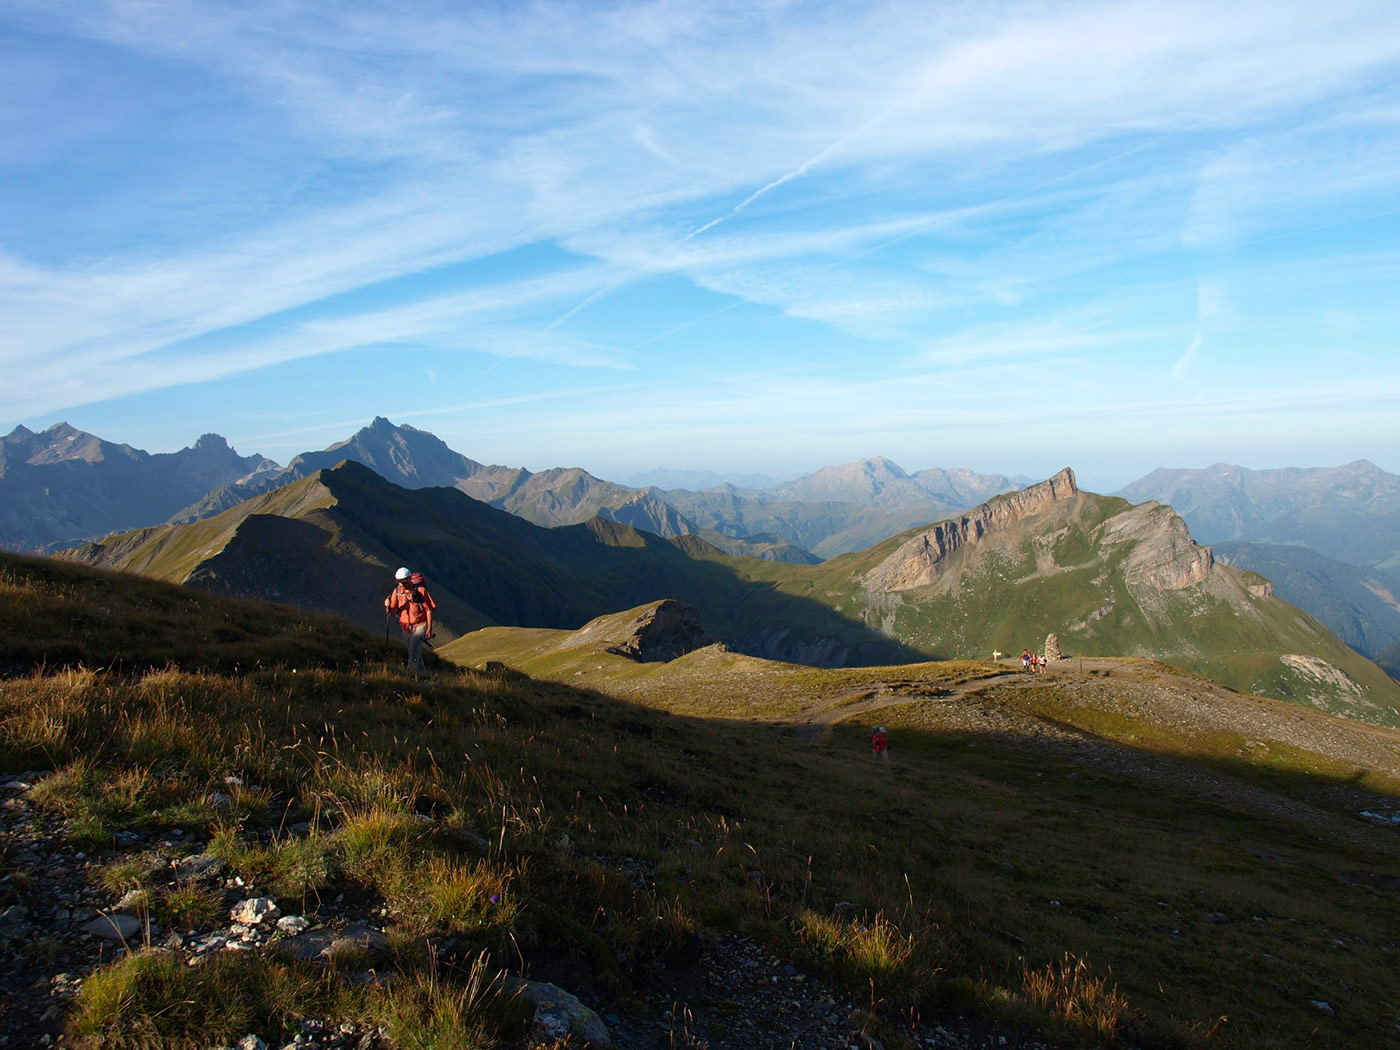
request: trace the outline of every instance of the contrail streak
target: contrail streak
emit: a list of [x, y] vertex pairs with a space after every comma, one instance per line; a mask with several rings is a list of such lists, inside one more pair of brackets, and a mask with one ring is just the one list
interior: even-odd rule
[[[1003, 197], [948, 213], [899, 235], [837, 260], [817, 269], [817, 273], [827, 272], [909, 239], [1014, 201], [1025, 198], [1055, 185], [1148, 149], [1200, 127], [1209, 119], [1204, 117], [1188, 125]], [[675, 243], [683, 244], [737, 215], [766, 194], [792, 180], [801, 177], [857, 136], [884, 118], [897, 107], [890, 107], [861, 125], [859, 129], [835, 141], [791, 171], [759, 188], [725, 214], [697, 228]], [[745, 304], [748, 300], [740, 299], [628, 346], [629, 352], [688, 329]], [[592, 294], [548, 325], [544, 331], [549, 331], [628, 281], [629, 277], [620, 277]], [[505, 361], [508, 357], [497, 360], [481, 374], [488, 373]]]
[[852, 136], [846, 136], [834, 142], [796, 168], [756, 190], [727, 213], [716, 218], [687, 234], [679, 243], [684, 243], [726, 221], [736, 216], [761, 197], [780, 186], [807, 173], [811, 168], [824, 160], [848, 142]]

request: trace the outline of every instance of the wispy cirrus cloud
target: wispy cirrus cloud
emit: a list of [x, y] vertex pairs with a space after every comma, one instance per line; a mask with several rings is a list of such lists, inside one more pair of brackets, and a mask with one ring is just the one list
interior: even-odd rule
[[[1400, 11], [1388, 4], [1006, 3], [988, 5], [741, 3], [498, 6], [254, 3], [16, 1], [0, 20], [46, 41], [24, 68], [56, 89], [0, 115], [33, 170], [0, 157], [12, 220], [0, 257], [0, 367], [21, 379], [0, 396], [0, 415], [15, 419], [178, 382], [196, 383], [387, 341], [572, 369], [646, 369], [649, 352], [748, 303], [773, 317], [883, 347], [883, 357], [952, 369], [1061, 352], [1114, 353], [1143, 329], [1173, 333], [1154, 346], [1154, 367], [1169, 373], [1200, 336], [1176, 328], [1194, 323], [1192, 291], [1224, 250], [1299, 226], [1384, 213], [1396, 184], [1394, 75], [1400, 60]], [[573, 255], [574, 266], [530, 280], [475, 272], [443, 294], [441, 270], [538, 245]], [[104, 129], [71, 134], [63, 118], [97, 97], [71, 70], [96, 58], [131, 89]], [[102, 181], [64, 183], [80, 158]], [[399, 282], [394, 303], [379, 304], [383, 284]], [[663, 277], [690, 293], [661, 295]]]

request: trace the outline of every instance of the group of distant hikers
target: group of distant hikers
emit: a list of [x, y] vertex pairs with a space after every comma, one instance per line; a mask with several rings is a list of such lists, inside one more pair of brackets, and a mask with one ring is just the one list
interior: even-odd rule
[[[884, 726], [878, 725], [871, 730], [871, 750], [875, 758], [885, 762], [889, 761], [889, 743], [888, 732]], [[1048, 661], [1044, 654], [1038, 654], [1030, 649], [1024, 649], [1021, 655], [1022, 671], [1030, 673], [1043, 673], [1046, 669]], [[1003, 655], [999, 651], [993, 654], [999, 660]]]
[[386, 645], [388, 629], [388, 618], [397, 612], [401, 629], [407, 640], [407, 669], [416, 675], [425, 671], [422, 653], [423, 646], [433, 637], [433, 620], [436, 604], [426, 587], [423, 575], [401, 566], [395, 573], [396, 586], [384, 603], [386, 619]]

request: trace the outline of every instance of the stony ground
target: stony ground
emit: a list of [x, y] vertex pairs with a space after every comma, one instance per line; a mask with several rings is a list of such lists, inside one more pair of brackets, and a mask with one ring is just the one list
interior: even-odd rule
[[[57, 825], [29, 803], [27, 795], [44, 774], [29, 772], [0, 775], [0, 840], [3, 844], [0, 907], [0, 1047], [61, 1046], [63, 1024], [83, 982], [95, 969], [130, 950], [157, 946], [186, 953], [191, 965], [198, 965], [213, 952], [276, 949], [309, 958], [333, 950], [334, 943], [348, 938], [360, 943], [382, 943], [383, 935], [370, 916], [357, 916], [348, 908], [322, 907], [316, 922], [254, 906], [237, 880], [228, 878], [224, 862], [199, 852], [202, 844], [177, 837], [156, 840], [121, 832], [117, 851], [91, 854], [66, 843]], [[107, 891], [97, 878], [102, 868], [119, 858], [153, 852], [185, 857], [172, 867], [171, 877], [224, 890], [225, 920], [203, 930], [188, 932], [167, 931], [150, 922], [137, 896]], [[308, 1021], [292, 1046], [370, 1049], [383, 1045], [377, 1034], [332, 1018]]]
[[[705, 953], [698, 966], [679, 974], [663, 988], [654, 989], [645, 996], [656, 1018], [642, 1021], [608, 1015], [616, 1047], [625, 1050], [880, 1050], [881, 1041], [868, 1031], [859, 1005], [744, 937], [726, 936]], [[991, 1030], [962, 1019], [945, 1019], [940, 1023], [923, 1023], [900, 1032], [901, 1037], [922, 1046], [955, 1050], [992, 1050], [1001, 1046], [1033, 1050], [1045, 1045], [1028, 1036]]]
[[[115, 852], [88, 853], [65, 842], [56, 824], [29, 803], [28, 795], [42, 773], [0, 774], [0, 831], [4, 844], [0, 923], [0, 1047], [46, 1047], [64, 1045], [63, 1024], [84, 980], [100, 965], [147, 945], [182, 952], [193, 966], [218, 952], [279, 951], [313, 961], [348, 943], [371, 948], [384, 943], [383, 918], [375, 909], [335, 901], [323, 902], [312, 918], [279, 912], [265, 898], [251, 897], [220, 861], [200, 851], [204, 843], [180, 838], [151, 839], [126, 834]], [[860, 1006], [747, 938], [727, 934], [640, 994], [646, 1008], [624, 1016], [616, 1005], [596, 998], [587, 1003], [604, 1019], [614, 1046], [626, 1050], [880, 1050], [880, 1041], [867, 1031]], [[225, 919], [198, 931], [165, 931], [145, 918], [137, 900], [105, 889], [96, 876], [120, 856], [155, 852], [184, 858], [173, 862], [171, 876], [223, 890]], [[919, 1045], [964, 1050], [1018, 1047], [1033, 1050], [1043, 1044], [1014, 1033], [990, 1031], [967, 1022], [946, 1019], [904, 1031], [903, 1036]], [[383, 1033], [334, 1018], [308, 1020], [287, 1048], [333, 1047], [360, 1050], [386, 1050], [393, 1045]], [[258, 1033], [249, 1033], [237, 1046], [253, 1050], [266, 1047]]]
[[[203, 854], [206, 843], [178, 837], [147, 839], [123, 832], [115, 853], [90, 854], [69, 844], [27, 797], [41, 773], [0, 773], [0, 1047], [56, 1046], [70, 1005], [88, 974], [124, 951], [147, 944], [181, 951], [196, 965], [214, 952], [278, 950], [315, 961], [347, 942], [372, 947], [383, 942], [384, 917], [368, 902], [323, 901], [312, 916], [262, 912], [220, 862]], [[590, 999], [619, 1050], [874, 1050], [880, 1043], [864, 1026], [862, 1006], [741, 936], [728, 936], [706, 946], [696, 959], [667, 973], [665, 980], [639, 992], [646, 1008], [624, 1011], [615, 1003]], [[1085, 761], [1211, 795], [1225, 794], [1244, 806], [1337, 833], [1336, 813], [1199, 768], [1097, 740], [1090, 734], [1025, 713], [1015, 702], [1015, 691], [1054, 683], [1057, 675], [1028, 675], [1014, 670], [953, 684], [874, 678], [796, 704], [783, 715], [798, 739], [815, 743], [828, 727], [841, 720], [872, 721], [893, 705], [915, 705], [921, 724], [942, 730], [1012, 733], [1032, 746], [1070, 749]], [[1331, 719], [1284, 704], [1246, 699], [1189, 676], [1165, 676], [1106, 663], [1095, 676], [1061, 673], [1085, 705], [1174, 731], [1243, 733], [1246, 751], [1257, 739], [1277, 741], [1354, 765], [1400, 775], [1400, 735]], [[153, 852], [180, 860], [170, 874], [223, 892], [224, 919], [199, 931], [165, 931], [144, 921], [139, 903], [103, 888], [96, 875], [117, 856]], [[1036, 1047], [1041, 1044], [1022, 1033], [987, 1030], [953, 1018], [922, 1022], [902, 1035], [919, 1046], [953, 1048]], [[309, 1021], [291, 1046], [389, 1047], [384, 1034], [331, 1018]], [[1383, 808], [1348, 832], [1360, 837], [1390, 826], [1397, 813]], [[728, 689], [770, 694], [762, 672], [727, 682]], [[1327, 808], [1374, 806], [1364, 792], [1331, 799]], [[634, 695], [659, 686], [642, 682], [627, 687]]]

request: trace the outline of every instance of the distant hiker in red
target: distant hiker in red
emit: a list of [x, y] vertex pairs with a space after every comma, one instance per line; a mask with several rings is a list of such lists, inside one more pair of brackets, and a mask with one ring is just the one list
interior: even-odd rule
[[872, 752], [877, 759], [888, 761], [888, 739], [885, 727], [877, 725], [872, 732], [871, 742]]
[[425, 671], [422, 655], [422, 645], [433, 636], [433, 615], [436, 605], [425, 586], [422, 575], [401, 567], [395, 573], [396, 587], [385, 601], [386, 616], [396, 612], [408, 642], [407, 668], [410, 672], [417, 674]]
[[1029, 650], [1023, 650], [1021, 656], [1023, 672], [1029, 670], [1031, 655]]

